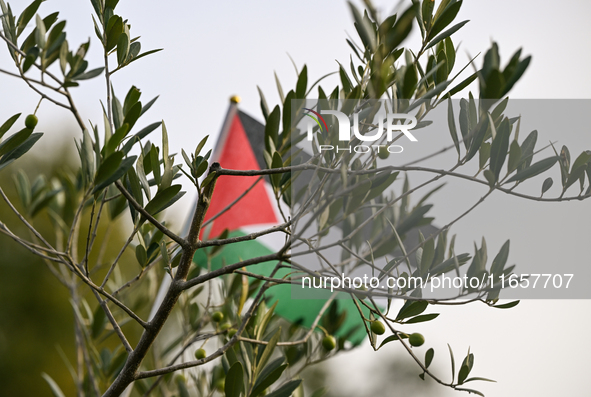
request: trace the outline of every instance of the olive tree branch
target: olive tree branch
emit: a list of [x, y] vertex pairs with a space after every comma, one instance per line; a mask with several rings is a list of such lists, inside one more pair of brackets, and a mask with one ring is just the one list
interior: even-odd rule
[[119, 252], [117, 256], [113, 262], [104, 278], [104, 279], [100, 287], [101, 289], [104, 288], [109, 279], [119, 260], [129, 245], [133, 240], [138, 230], [141, 225], [142, 224], [138, 222], [138, 224], [134, 229], [125, 243]]
[[160, 222], [145, 210], [133, 197], [125, 188], [119, 180], [115, 182], [116, 187], [120, 190], [123, 195], [134, 208], [136, 210], [147, 220], [152, 224], [164, 234], [180, 245], [181, 247], [186, 248], [188, 244], [186, 240], [175, 234], [167, 228]]
[[262, 285], [249, 309], [242, 318], [242, 321], [235, 335], [229, 339], [227, 343], [210, 355], [203, 359], [191, 361], [154, 370], [139, 372], [135, 377], [136, 380], [166, 374], [181, 369], [190, 368], [210, 362], [224, 354], [228, 349], [238, 342], [240, 336], [248, 324], [248, 323], [254, 312], [261, 302], [265, 292], [270, 287], [268, 282]]
[[106, 300], [101, 299], [97, 291], [93, 290], [93, 293], [99, 304], [102, 308], [105, 314], [112, 326], [115, 333], [116, 333], [127, 352], [131, 353], [133, 350], [131, 346], [127, 340], [119, 325], [115, 319], [107, 304]]
[[197, 249], [204, 248], [212, 246], [222, 246], [235, 243], [254, 240], [262, 236], [280, 231], [288, 234], [286, 228], [291, 225], [291, 221], [257, 232], [254, 232], [247, 235], [223, 239], [215, 239], [203, 241], [199, 241], [195, 244]]

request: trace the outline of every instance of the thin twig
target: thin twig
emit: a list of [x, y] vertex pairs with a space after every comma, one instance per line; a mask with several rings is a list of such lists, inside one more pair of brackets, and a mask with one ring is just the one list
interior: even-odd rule
[[125, 188], [120, 181], [116, 181], [115, 184], [131, 205], [145, 218], [164, 234], [180, 245], [181, 247], [186, 248], [189, 243], [186, 240], [175, 234], [167, 228], [155, 218], [144, 209], [133, 197]]

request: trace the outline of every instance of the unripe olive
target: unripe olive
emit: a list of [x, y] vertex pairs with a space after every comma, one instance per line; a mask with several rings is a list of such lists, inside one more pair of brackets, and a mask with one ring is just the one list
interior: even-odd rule
[[378, 335], [381, 335], [385, 333], [385, 327], [384, 325], [381, 321], [377, 320], [376, 320], [371, 322], [371, 327], [370, 327], [372, 332]]
[[329, 351], [333, 350], [336, 346], [336, 342], [335, 338], [331, 335], [327, 335], [323, 338], [322, 343], [322, 345], [325, 350]]
[[409, 343], [413, 346], [417, 347], [423, 345], [425, 341], [425, 339], [423, 335], [419, 333], [414, 333], [409, 336]]
[[378, 157], [381, 159], [386, 159], [389, 157], [390, 153], [387, 149], [387, 147], [382, 145], [380, 145], [378, 151]]
[[34, 129], [38, 122], [38, 118], [33, 114], [29, 114], [25, 119], [25, 126], [30, 129]]
[[198, 360], [203, 359], [207, 356], [206, 352], [203, 348], [199, 348], [201, 349], [196, 350], [194, 354], [196, 359]]
[[221, 330], [223, 331], [227, 330], [231, 328], [231, 324], [227, 322], [223, 324], [220, 327]]
[[221, 322], [224, 318], [223, 312], [217, 311], [213, 313], [211, 319], [212, 317], [212, 321], [217, 323]]
[[230, 328], [229, 330], [228, 328], [228, 332], [227, 334], [229, 338], [232, 338], [237, 332], [238, 331], [234, 328]]
[[177, 374], [174, 379], [176, 383], [186, 383], [187, 380], [185, 376], [181, 373]]

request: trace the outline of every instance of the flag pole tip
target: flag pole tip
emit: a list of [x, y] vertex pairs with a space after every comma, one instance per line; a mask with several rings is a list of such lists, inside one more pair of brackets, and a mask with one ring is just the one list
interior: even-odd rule
[[241, 100], [240, 96], [236, 95], [234, 95], [230, 97], [230, 102], [234, 104], [237, 104], [241, 102]]

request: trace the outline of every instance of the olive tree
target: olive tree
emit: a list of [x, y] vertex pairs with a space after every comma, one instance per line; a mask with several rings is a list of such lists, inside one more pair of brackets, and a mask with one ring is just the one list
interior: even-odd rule
[[[322, 86], [323, 78], [310, 85], [306, 66], [299, 70], [296, 86], [285, 94], [278, 82], [282, 103], [270, 109], [261, 91], [261, 107], [265, 123], [262, 151], [267, 167], [261, 170], [229, 170], [202, 151], [207, 138], [181, 158], [169, 153], [167, 129], [163, 121], [140, 126], [156, 98], [142, 103], [139, 89], [131, 86], [119, 97], [111, 81], [113, 74], [158, 50], [143, 51], [127, 17], [116, 14], [117, 0], [92, 0], [94, 28], [104, 61], [91, 67], [86, 59], [90, 42], [70, 50], [64, 22], [56, 12], [43, 17], [37, 14], [41, 0], [35, 0], [17, 15], [1, 0], [2, 38], [15, 64], [1, 67], [0, 71], [23, 81], [39, 95], [39, 106], [57, 106], [67, 109], [78, 124], [79, 168], [50, 180], [14, 173], [21, 204], [11, 202], [0, 186], [0, 195], [31, 233], [18, 236], [0, 221], [0, 231], [45, 261], [48, 268], [70, 292], [75, 314], [77, 363], [71, 370], [79, 395], [118, 396], [126, 393], [172, 395], [281, 396], [304, 395], [300, 374], [304, 369], [358, 345], [360, 332], [375, 349], [397, 342], [416, 362], [418, 376], [431, 378], [445, 387], [482, 394], [465, 386], [467, 382], [488, 380], [470, 376], [475, 356], [469, 352], [457, 366], [451, 349], [451, 378], [445, 377], [429, 369], [435, 353], [431, 348], [419, 357], [416, 348], [425, 342], [423, 335], [411, 332], [413, 323], [435, 320], [437, 313], [423, 313], [435, 305], [479, 303], [507, 309], [518, 303], [497, 304], [503, 284], [512, 274], [513, 266], [506, 266], [509, 248], [508, 241], [488, 265], [485, 240], [472, 254], [455, 252], [448, 230], [496, 191], [530, 200], [564, 201], [590, 198], [591, 152], [583, 152], [571, 163], [567, 147], [538, 162], [535, 132], [519, 141], [519, 118], [505, 115], [508, 93], [525, 72], [531, 60], [518, 51], [503, 67], [497, 44], [459, 68], [453, 38], [467, 21], [456, 22], [462, 0], [415, 1], [407, 8], [383, 19], [367, 0], [365, 12], [350, 4], [358, 39], [347, 40], [351, 48], [351, 63], [337, 68], [340, 83], [330, 90]], [[397, 137], [384, 138], [366, 151], [325, 151], [317, 148], [339, 145], [337, 118], [321, 117], [328, 109], [360, 122], [361, 136], [356, 135], [346, 144], [359, 145], [365, 133], [377, 130], [375, 115], [385, 102], [393, 113], [413, 115], [417, 129], [429, 126], [428, 114], [446, 105], [450, 145], [409, 165], [381, 165], [395, 141], [409, 137], [400, 123]], [[289, 320], [275, 310], [280, 288], [321, 282], [329, 276], [352, 275], [363, 265], [378, 273], [380, 282], [389, 275], [428, 282], [439, 275], [465, 273], [488, 281], [448, 298], [423, 297], [419, 287], [381, 289], [322, 284], [321, 303], [309, 324]], [[219, 180], [254, 176], [270, 184], [283, 220], [278, 225], [252, 233], [233, 235], [227, 230], [209, 239], [206, 219]], [[489, 189], [481, 199], [447, 225], [436, 228], [428, 214], [434, 184], [446, 178], [462, 178]], [[43, 139], [34, 114], [22, 120], [17, 113], [0, 125], [0, 172]], [[85, 121], [70, 92], [91, 78], [104, 78], [103, 120]], [[272, 253], [226, 262], [214, 269], [210, 264], [232, 246], [272, 234], [282, 234], [284, 243]], [[185, 193], [176, 178], [186, 178], [198, 196], [186, 230], [172, 230], [161, 215]], [[518, 191], [521, 182], [547, 172], [557, 164], [562, 174], [562, 193], [556, 198], [534, 197]], [[117, 221], [126, 223], [129, 235], [113, 259], [102, 255], [109, 238], [98, 236], [99, 226]], [[447, 170], [421, 165], [439, 153], [457, 151], [457, 162]], [[45, 236], [34, 227], [33, 218], [47, 212], [56, 231]], [[421, 32], [420, 48], [406, 48], [402, 45], [413, 27]], [[477, 82], [477, 91], [461, 101], [459, 115], [450, 100]], [[410, 174], [431, 173], [434, 177], [411, 187]], [[289, 303], [295, 311], [306, 312], [306, 302], [295, 299]], [[313, 114], [317, 124], [308, 131], [300, 123]], [[342, 248], [338, 259], [322, 253], [333, 246]], [[579, 181], [581, 192], [573, 197], [564, 193]], [[45, 376], [55, 396], [62, 395], [58, 384]], [[311, 255], [320, 260], [317, 267], [302, 259]], [[161, 133], [157, 143], [147, 140], [158, 129]], [[553, 182], [549, 177], [542, 185], [544, 194]], [[358, 328], [342, 326], [354, 317]], [[397, 313], [389, 314], [397, 302], [403, 303]], [[230, 211], [248, 192], [222, 211]], [[156, 285], [162, 285], [162, 296], [154, 294]], [[413, 208], [409, 197], [421, 197]], [[459, 78], [470, 67], [475, 72]]]

